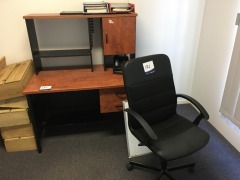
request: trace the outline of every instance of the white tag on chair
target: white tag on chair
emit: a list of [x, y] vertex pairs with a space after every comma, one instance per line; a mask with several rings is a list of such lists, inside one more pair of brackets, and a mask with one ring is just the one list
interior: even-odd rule
[[143, 66], [145, 74], [147, 75], [151, 74], [155, 72], [153, 61], [150, 61], [143, 63]]

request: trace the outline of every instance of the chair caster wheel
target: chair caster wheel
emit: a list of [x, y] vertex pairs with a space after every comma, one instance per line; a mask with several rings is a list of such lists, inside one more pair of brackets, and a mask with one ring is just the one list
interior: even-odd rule
[[129, 171], [133, 170], [133, 165], [129, 164], [127, 164], [127, 170]]
[[188, 170], [190, 173], [194, 173], [195, 171], [195, 170], [194, 166], [192, 166], [188, 168]]

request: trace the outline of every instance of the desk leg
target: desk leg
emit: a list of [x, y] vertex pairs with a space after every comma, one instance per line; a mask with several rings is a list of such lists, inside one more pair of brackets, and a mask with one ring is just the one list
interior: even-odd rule
[[40, 153], [42, 152], [41, 141], [41, 127], [39, 127], [39, 122], [37, 122], [37, 121], [34, 108], [36, 108], [36, 104], [34, 102], [34, 95], [26, 95], [29, 108], [28, 111], [29, 117], [32, 124], [35, 136], [37, 148], [38, 152]]
[[[29, 39], [30, 43], [31, 49], [33, 60], [35, 71], [37, 75], [38, 73], [38, 72], [42, 70], [42, 64], [40, 56], [39, 57], [39, 49], [37, 37], [35, 26], [34, 20], [32, 19], [26, 19], [25, 21], [26, 23], [28, 34]], [[35, 54], [37, 54], [38, 52], [38, 55]]]

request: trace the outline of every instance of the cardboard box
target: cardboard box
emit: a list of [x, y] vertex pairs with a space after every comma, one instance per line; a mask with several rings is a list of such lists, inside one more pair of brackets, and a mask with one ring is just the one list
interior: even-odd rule
[[24, 151], [29, 150], [36, 150], [36, 144], [35, 137], [33, 136], [29, 136], [31, 137], [23, 137], [17, 138], [5, 139], [4, 141], [5, 147], [7, 152]]
[[27, 125], [23, 125], [15, 126], [5, 127], [1, 128], [1, 134], [3, 139], [9, 139], [14, 138], [27, 137], [34, 136], [34, 134], [32, 124], [25, 124]]
[[7, 65], [6, 64], [5, 59], [4, 57], [0, 59], [0, 100], [3, 100], [21, 96], [23, 96], [23, 91], [25, 87], [31, 78], [34, 72], [32, 62], [31, 60], [25, 61], [18, 63]]
[[21, 125], [25, 124], [29, 124], [30, 122], [28, 114], [28, 106], [27, 101], [25, 96], [21, 96], [23, 97], [14, 98], [0, 101], [0, 127], [5, 127]]
[[17, 108], [26, 109], [28, 108], [28, 104], [27, 101], [26, 96], [22, 96], [20, 97], [14, 98], [3, 100], [0, 101], [0, 108]]
[[0, 109], [0, 127], [17, 126], [15, 125], [29, 124], [30, 122], [28, 115], [27, 109]]
[[0, 57], [0, 72], [4, 67], [5, 69], [6, 63], [6, 61], [4, 56], [2, 57]]

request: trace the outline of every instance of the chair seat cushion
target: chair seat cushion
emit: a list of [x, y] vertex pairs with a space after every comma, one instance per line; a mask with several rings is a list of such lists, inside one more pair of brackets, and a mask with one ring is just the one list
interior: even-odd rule
[[154, 131], [158, 137], [158, 140], [150, 142], [149, 148], [157, 155], [163, 159], [168, 160], [172, 160], [189, 155], [199, 150], [207, 144], [209, 140], [209, 134], [188, 120], [181, 116], [177, 115], [173, 117], [153, 126], [152, 127]]

